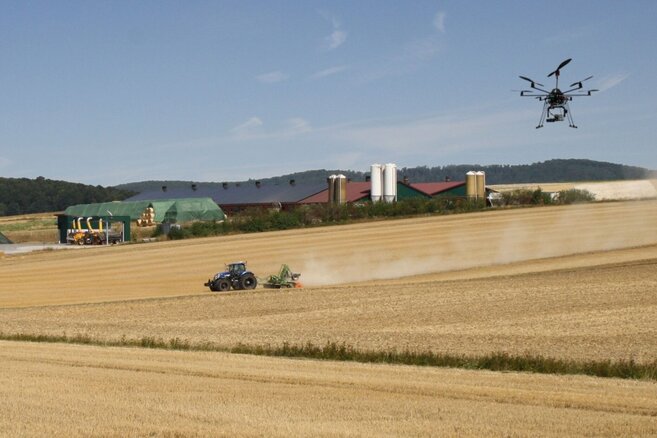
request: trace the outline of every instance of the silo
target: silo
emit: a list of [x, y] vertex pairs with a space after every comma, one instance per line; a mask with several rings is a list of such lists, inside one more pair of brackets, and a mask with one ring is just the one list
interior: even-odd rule
[[470, 171], [466, 173], [466, 196], [469, 198], [476, 198], [477, 194], [476, 172], [472, 171]]
[[379, 164], [371, 164], [371, 175], [370, 179], [371, 185], [371, 198], [372, 202], [378, 202], [382, 200], [383, 192], [383, 166]]
[[483, 199], [486, 197], [485, 188], [485, 172], [481, 171], [477, 171], [479, 172], [476, 172], [476, 186], [477, 198], [479, 199]]
[[390, 203], [397, 201], [397, 171], [396, 164], [389, 163], [384, 166], [383, 175], [383, 198], [385, 202]]
[[346, 190], [347, 178], [345, 175], [340, 174], [336, 176], [335, 183], [335, 195], [334, 202], [338, 204], [342, 204], [346, 203], [347, 199], [347, 194]]
[[335, 202], [335, 181], [337, 176], [335, 174], [331, 175], [327, 178], [328, 188], [328, 203], [331, 204]]

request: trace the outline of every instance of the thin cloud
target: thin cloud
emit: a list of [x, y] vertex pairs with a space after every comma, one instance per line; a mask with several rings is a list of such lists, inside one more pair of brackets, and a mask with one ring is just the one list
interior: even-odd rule
[[631, 75], [628, 73], [621, 73], [604, 77], [598, 80], [598, 88], [601, 92], [606, 91], [618, 85], [627, 79]]
[[400, 59], [406, 61], [412, 62], [417, 61], [426, 61], [431, 59], [444, 50], [444, 44], [436, 38], [429, 37], [421, 39], [417, 39], [408, 43], [405, 47], [402, 55]]
[[287, 129], [281, 132], [284, 136], [292, 136], [300, 134], [307, 133], [312, 131], [312, 127], [308, 121], [302, 118], [296, 117], [298, 118], [291, 118], [287, 120]]
[[341, 66], [336, 66], [332, 67], [319, 71], [315, 73], [310, 76], [311, 79], [319, 79], [334, 75], [343, 72], [348, 69], [348, 66], [344, 65], [339, 65]]
[[445, 33], [445, 21], [446, 13], [442, 11], [439, 11], [434, 17], [433, 21], [433, 25], [435, 29], [442, 33]]
[[248, 141], [256, 141], [289, 140], [297, 136], [313, 132], [311, 124], [305, 119], [300, 117], [290, 118], [285, 121], [282, 127], [268, 130], [263, 129], [264, 125], [263, 121], [257, 117], [253, 117], [245, 122], [235, 127], [230, 130], [231, 136], [225, 140], [233, 141], [237, 140]]
[[328, 50], [332, 50], [336, 49], [341, 46], [346, 42], [347, 38], [347, 31], [344, 30], [339, 20], [336, 18], [326, 13], [321, 13], [326, 20], [330, 22], [333, 28], [333, 30], [331, 34], [324, 38], [324, 45]]
[[280, 71], [271, 71], [273, 72], [264, 73], [256, 76], [257, 80], [262, 83], [275, 83], [284, 81], [288, 79], [290, 76]]
[[335, 29], [326, 39], [329, 49], [333, 50], [339, 47], [346, 42], [347, 36], [347, 32], [339, 29]]
[[249, 119], [243, 123], [232, 128], [230, 132], [237, 135], [243, 135], [247, 134], [252, 133], [263, 125], [262, 119], [254, 116]]

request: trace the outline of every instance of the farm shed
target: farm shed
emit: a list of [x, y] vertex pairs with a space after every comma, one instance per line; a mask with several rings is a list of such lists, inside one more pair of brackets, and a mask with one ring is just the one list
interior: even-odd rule
[[280, 208], [284, 210], [296, 205], [303, 199], [322, 191], [327, 188], [325, 184], [315, 184], [307, 185], [297, 184], [292, 180], [287, 184], [264, 184], [257, 181], [250, 183], [224, 183], [220, 188], [206, 187], [200, 184], [196, 184], [183, 188], [170, 188], [162, 187], [162, 190], [144, 192], [127, 199], [131, 202], [146, 200], [153, 202], [163, 199], [181, 197], [188, 199], [197, 199], [203, 197], [211, 198], [224, 211], [228, 213], [236, 212], [249, 208]]
[[211, 198], [184, 198], [182, 199], [168, 199], [112, 202], [89, 204], [82, 204], [68, 207], [63, 215], [75, 217], [109, 216], [129, 216], [131, 220], [137, 220], [148, 207], [153, 208], [155, 222], [182, 223], [196, 220], [205, 221], [215, 220], [220, 221], [225, 219], [225, 214]]
[[[354, 182], [348, 181], [346, 184], [346, 203], [352, 203], [360, 201], [366, 201], [370, 199], [371, 182]], [[329, 197], [329, 191], [327, 185], [323, 185], [323, 190], [300, 201], [299, 204], [307, 204], [328, 203]]]
[[0, 244], [9, 244], [14, 243], [10, 240], [4, 235], [0, 232]]
[[[130, 225], [131, 219], [129, 216], [112, 215], [104, 214], [106, 215], [98, 215], [84, 216], [85, 219], [89, 217], [89, 223], [94, 230], [99, 230], [101, 220], [105, 229], [112, 229], [114, 224], [120, 224], [119, 231], [120, 237], [116, 240], [121, 241], [129, 241], [131, 238], [131, 229]], [[75, 224], [74, 221], [83, 216], [72, 216], [65, 214], [56, 214], [59, 234], [59, 242], [63, 244], [70, 243], [70, 239], [71, 235], [81, 228], [87, 230], [88, 228], [86, 220]]]
[[438, 182], [416, 183], [409, 184], [410, 186], [432, 197], [438, 196], [453, 197], [466, 197], [466, 181], [456, 181], [454, 182]]
[[[397, 181], [397, 200], [404, 200], [414, 198], [430, 198], [436, 196], [465, 197], [465, 182], [423, 183], [418, 183], [410, 184], [407, 182]], [[347, 202], [351, 203], [370, 200], [371, 188], [371, 182], [356, 182], [348, 181], [346, 184], [347, 198]], [[299, 202], [302, 204], [328, 203], [328, 187], [324, 190]]]

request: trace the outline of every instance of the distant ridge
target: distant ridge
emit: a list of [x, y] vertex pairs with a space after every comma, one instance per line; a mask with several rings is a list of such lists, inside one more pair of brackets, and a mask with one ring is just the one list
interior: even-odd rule
[[[482, 170], [486, 172], [486, 183], [491, 184], [504, 184], [596, 181], [626, 180], [652, 178], [657, 178], [657, 171], [639, 167], [581, 159], [555, 159], [526, 165], [488, 165], [466, 164], [431, 167], [423, 166], [397, 169], [399, 177], [408, 177], [411, 182], [430, 182], [443, 181], [448, 177], [455, 181], [464, 180], [466, 172], [470, 170]], [[314, 184], [323, 183], [330, 174], [342, 174], [355, 181], [363, 181], [370, 171], [335, 170], [317, 169], [258, 180], [263, 184], [281, 185], [293, 180], [298, 184]], [[143, 181], [114, 186], [118, 189], [139, 192], [158, 190], [163, 186], [170, 188], [188, 187], [194, 183], [201, 187], [221, 187], [223, 182], [165, 181]], [[251, 183], [256, 180], [251, 179], [246, 181], [224, 181], [234, 183]]]
[[7, 216], [36, 213], [62, 211], [70, 205], [85, 203], [101, 202], [124, 199], [134, 194], [133, 192], [112, 188], [108, 188], [47, 179], [42, 176], [35, 179], [21, 178], [0, 178], [0, 216]]

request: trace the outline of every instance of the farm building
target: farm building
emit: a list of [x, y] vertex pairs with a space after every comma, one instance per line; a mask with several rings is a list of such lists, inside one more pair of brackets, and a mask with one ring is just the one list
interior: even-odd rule
[[130, 229], [131, 223], [136, 221], [138, 225], [153, 225], [157, 223], [173, 224], [194, 221], [221, 221], [225, 219], [225, 214], [212, 199], [207, 198], [198, 198], [171, 199], [113, 202], [74, 205], [67, 208], [63, 214], [57, 215], [61, 243], [75, 241], [75, 243], [93, 244], [94, 242], [87, 243], [80, 241], [78, 237], [90, 236], [97, 232], [102, 232], [103, 228], [109, 231], [113, 224], [119, 224], [120, 232], [114, 232], [104, 233], [105, 237], [118, 241], [130, 240]]
[[5, 235], [0, 232], [0, 244], [11, 244], [12, 242], [12, 241], [8, 239]]
[[416, 183], [408, 184], [413, 188], [426, 194], [431, 197], [439, 196], [450, 197], [466, 197], [466, 185], [465, 181], [457, 181], [455, 182], [440, 182]]
[[169, 199], [129, 201], [119, 201], [102, 203], [74, 205], [69, 207], [64, 211], [64, 215], [74, 217], [107, 216], [128, 216], [131, 220], [135, 221], [141, 218], [146, 209], [153, 208], [153, 222], [179, 223], [200, 220], [208, 221], [215, 220], [220, 221], [225, 219], [225, 214], [211, 198], [184, 198], [182, 199]]
[[256, 181], [252, 183], [224, 183], [220, 189], [193, 185], [187, 188], [179, 188], [169, 189], [165, 187], [158, 191], [143, 192], [126, 200], [134, 202], [145, 200], [158, 201], [156, 200], [183, 197], [188, 198], [209, 197], [224, 211], [229, 214], [253, 207], [266, 208], [279, 208], [285, 210], [297, 205], [300, 201], [326, 189], [326, 184], [299, 185], [292, 180], [288, 184], [278, 185], [267, 185]]
[[[397, 182], [397, 200], [404, 200], [414, 198], [430, 198], [435, 196], [458, 197], [466, 197], [465, 185], [464, 181], [455, 182], [433, 183], [409, 183], [406, 181]], [[347, 181], [346, 186], [346, 202], [350, 203], [368, 201], [371, 197], [371, 182], [357, 182]], [[321, 192], [300, 201], [299, 204], [306, 204], [327, 203], [329, 196], [329, 189], [325, 188]]]

